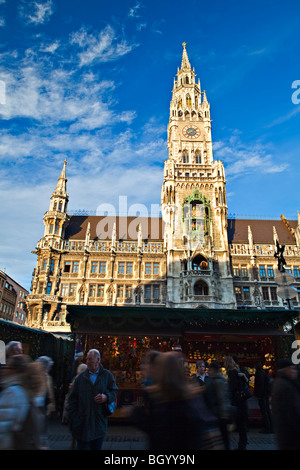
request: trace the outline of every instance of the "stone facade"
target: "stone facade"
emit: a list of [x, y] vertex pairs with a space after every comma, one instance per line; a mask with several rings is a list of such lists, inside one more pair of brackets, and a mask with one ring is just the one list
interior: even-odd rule
[[49, 210], [44, 215], [45, 232], [34, 252], [37, 256], [37, 264], [33, 274], [31, 294], [27, 298], [28, 314], [28, 325], [55, 331], [69, 331], [66, 316], [68, 305], [145, 306], [225, 309], [246, 308], [281, 308], [287, 304], [279, 294], [277, 262], [274, 253], [276, 241], [285, 246], [286, 269], [295, 277], [289, 279], [294, 291], [294, 306], [298, 306], [300, 286], [300, 219], [288, 222], [282, 215], [280, 220], [275, 221], [227, 219], [226, 184], [223, 162], [214, 160], [212, 146], [210, 108], [205, 91], [201, 91], [200, 81], [196, 82], [196, 75], [189, 62], [185, 44], [183, 44], [182, 62], [173, 86], [168, 133], [168, 158], [164, 163], [161, 203], [162, 218], [105, 217], [97, 216], [69, 216], [67, 210], [68, 202], [66, 168], [66, 161], [56, 187], [51, 197]]

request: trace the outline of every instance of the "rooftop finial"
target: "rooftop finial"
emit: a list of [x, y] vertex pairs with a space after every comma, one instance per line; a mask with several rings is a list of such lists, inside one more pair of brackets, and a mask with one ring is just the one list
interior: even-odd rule
[[182, 43], [183, 47], [183, 53], [182, 58], [181, 69], [191, 69], [191, 66], [188, 57], [186, 49], [186, 42], [184, 42]]

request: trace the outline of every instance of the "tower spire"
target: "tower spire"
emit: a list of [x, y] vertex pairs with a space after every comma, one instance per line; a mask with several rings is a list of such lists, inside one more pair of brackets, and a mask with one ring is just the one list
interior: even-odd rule
[[66, 195], [67, 191], [67, 187], [66, 185], [67, 181], [66, 174], [66, 167], [67, 161], [65, 158], [64, 163], [64, 164], [60, 177], [58, 178], [58, 182], [55, 190], [53, 193], [53, 195]]
[[184, 42], [182, 43], [183, 47], [183, 52], [181, 66], [181, 70], [186, 69], [191, 69], [191, 66], [188, 57], [186, 49], [186, 43]]

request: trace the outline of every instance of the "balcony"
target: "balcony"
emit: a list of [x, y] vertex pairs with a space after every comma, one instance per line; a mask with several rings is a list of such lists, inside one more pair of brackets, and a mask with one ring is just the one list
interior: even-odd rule
[[185, 270], [180, 273], [180, 277], [201, 277], [205, 276], [207, 277], [211, 275], [211, 270], [206, 269], [204, 270], [193, 269], [191, 270]]

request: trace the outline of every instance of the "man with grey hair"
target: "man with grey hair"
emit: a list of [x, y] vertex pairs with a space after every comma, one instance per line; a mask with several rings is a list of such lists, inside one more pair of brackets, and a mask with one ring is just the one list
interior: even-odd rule
[[116, 401], [118, 389], [113, 375], [109, 370], [105, 369], [101, 363], [101, 357], [98, 349], [92, 349], [87, 352], [86, 360], [87, 368], [83, 373], [79, 374], [75, 380], [69, 397], [68, 410], [72, 435], [77, 440], [77, 450], [101, 450], [107, 430], [108, 420], [104, 405], [109, 404]]
[[6, 358], [16, 355], [23, 354], [23, 352], [22, 343], [18, 341], [11, 341], [7, 344], [6, 349]]

